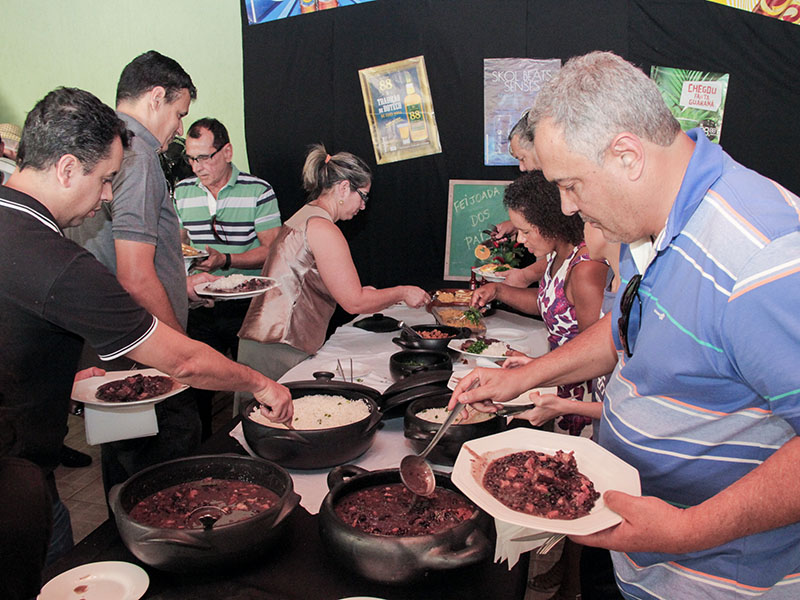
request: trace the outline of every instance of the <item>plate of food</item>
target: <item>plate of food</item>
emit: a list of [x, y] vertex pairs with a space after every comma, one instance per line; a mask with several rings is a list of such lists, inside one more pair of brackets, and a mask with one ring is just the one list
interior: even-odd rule
[[432, 304], [436, 306], [459, 305], [469, 305], [471, 301], [473, 291], [469, 289], [449, 288], [443, 288], [435, 291], [432, 295]]
[[453, 468], [452, 481], [467, 497], [489, 514], [500, 521], [537, 530], [570, 535], [588, 535], [618, 524], [623, 519], [604, 504], [602, 496], [605, 491], [618, 490], [636, 496], [641, 496], [640, 478], [637, 470], [589, 439], [524, 428], [514, 428], [504, 432], [468, 441], [463, 444]]
[[469, 329], [476, 335], [482, 335], [486, 333], [486, 327], [480, 310], [476, 308], [438, 307], [432, 307], [431, 312], [437, 322], [441, 325], [457, 327], [465, 327]]
[[212, 297], [219, 299], [235, 299], [250, 298], [264, 293], [277, 285], [276, 280], [270, 277], [256, 276], [248, 276], [240, 274], [233, 274], [226, 277], [222, 277], [213, 281], [198, 284], [193, 288], [199, 296]]
[[494, 359], [507, 357], [509, 351], [516, 349], [511, 347], [505, 342], [495, 339], [482, 336], [460, 340], [451, 340], [448, 345], [449, 348], [466, 355]]
[[120, 561], [103, 561], [81, 565], [60, 574], [45, 584], [36, 600], [61, 600], [67, 598], [90, 600], [137, 600], [143, 596], [149, 585], [149, 577], [143, 568], [131, 563]]
[[182, 243], [182, 253], [185, 260], [189, 261], [206, 258], [210, 255], [207, 251], [198, 249], [192, 246]]
[[105, 375], [93, 377], [76, 382], [73, 387], [71, 398], [76, 401], [91, 405], [107, 407], [136, 406], [157, 403], [188, 388], [188, 386], [179, 382], [159, 371], [153, 368], [149, 369], [107, 372]]
[[488, 263], [478, 267], [474, 267], [472, 270], [475, 274], [490, 282], [503, 282], [506, 276], [506, 272], [512, 268], [507, 265], [503, 265], [495, 263]]

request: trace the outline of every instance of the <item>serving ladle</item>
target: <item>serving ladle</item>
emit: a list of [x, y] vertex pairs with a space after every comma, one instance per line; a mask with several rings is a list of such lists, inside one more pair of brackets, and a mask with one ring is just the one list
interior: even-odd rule
[[[461, 413], [466, 405], [459, 403], [452, 411], [426, 447], [419, 455], [407, 455], [401, 461], [399, 470], [402, 483], [414, 494], [427, 497], [432, 495], [436, 486], [435, 475], [431, 466], [426, 457]], [[475, 379], [465, 392], [472, 389], [480, 383], [480, 379]]]

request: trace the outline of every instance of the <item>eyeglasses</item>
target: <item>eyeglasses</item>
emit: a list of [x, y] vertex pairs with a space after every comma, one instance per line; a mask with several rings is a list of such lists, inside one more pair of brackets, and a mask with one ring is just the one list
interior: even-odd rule
[[218, 230], [217, 223], [217, 217], [215, 213], [211, 219], [211, 227], [212, 233], [215, 239], [220, 243], [227, 244], [227, 238], [220, 234], [224, 234], [224, 231], [220, 225]]
[[186, 160], [190, 163], [194, 162], [198, 164], [202, 164], [206, 162], [212, 158], [226, 146], [223, 146], [211, 154], [203, 155], [199, 155], [195, 157], [189, 155], [185, 153], [183, 155]]
[[620, 302], [621, 315], [618, 320], [618, 327], [620, 340], [625, 354], [629, 359], [632, 355], [632, 345], [629, 339], [629, 332], [630, 316], [634, 301], [638, 299], [639, 309], [639, 323], [641, 320], [641, 299], [638, 292], [642, 278], [642, 274], [635, 274], [629, 281], [622, 294]]
[[369, 198], [369, 194], [360, 190], [356, 188], [355, 190], [359, 195], [363, 203], [366, 204]]

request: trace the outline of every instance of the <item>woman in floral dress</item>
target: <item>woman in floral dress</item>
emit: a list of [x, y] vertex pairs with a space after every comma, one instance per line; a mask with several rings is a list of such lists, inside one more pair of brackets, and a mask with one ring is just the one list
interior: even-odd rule
[[[578, 214], [568, 216], [561, 213], [559, 188], [546, 180], [540, 170], [524, 174], [507, 187], [503, 201], [509, 211], [510, 220], [517, 229], [517, 239], [539, 260], [546, 260], [547, 264], [538, 288], [518, 288], [500, 283], [493, 283], [482, 286], [473, 294], [472, 305], [482, 306], [491, 300], [496, 299], [520, 311], [541, 316], [548, 329], [548, 341], [551, 350], [563, 344], [593, 323], [599, 318], [608, 268], [606, 264], [590, 258], [583, 239], [584, 223]], [[557, 412], [563, 417], [556, 422], [556, 429], [578, 436], [591, 421], [592, 414], [586, 414], [585, 407], [573, 403], [591, 401], [591, 381], [558, 387], [558, 398], [565, 400], [575, 407], [576, 413]], [[520, 417], [528, 418], [535, 425], [539, 425], [556, 415], [548, 413], [546, 420], [540, 412], [534, 414], [522, 413]], [[505, 366], [516, 366], [531, 360], [523, 355], [508, 359]]]

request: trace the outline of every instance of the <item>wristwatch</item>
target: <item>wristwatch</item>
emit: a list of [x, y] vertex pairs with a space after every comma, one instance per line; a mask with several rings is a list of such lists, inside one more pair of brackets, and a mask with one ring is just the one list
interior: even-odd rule
[[230, 268], [231, 264], [231, 254], [229, 253], [225, 253], [225, 261], [222, 267], [222, 270], [227, 270]]

